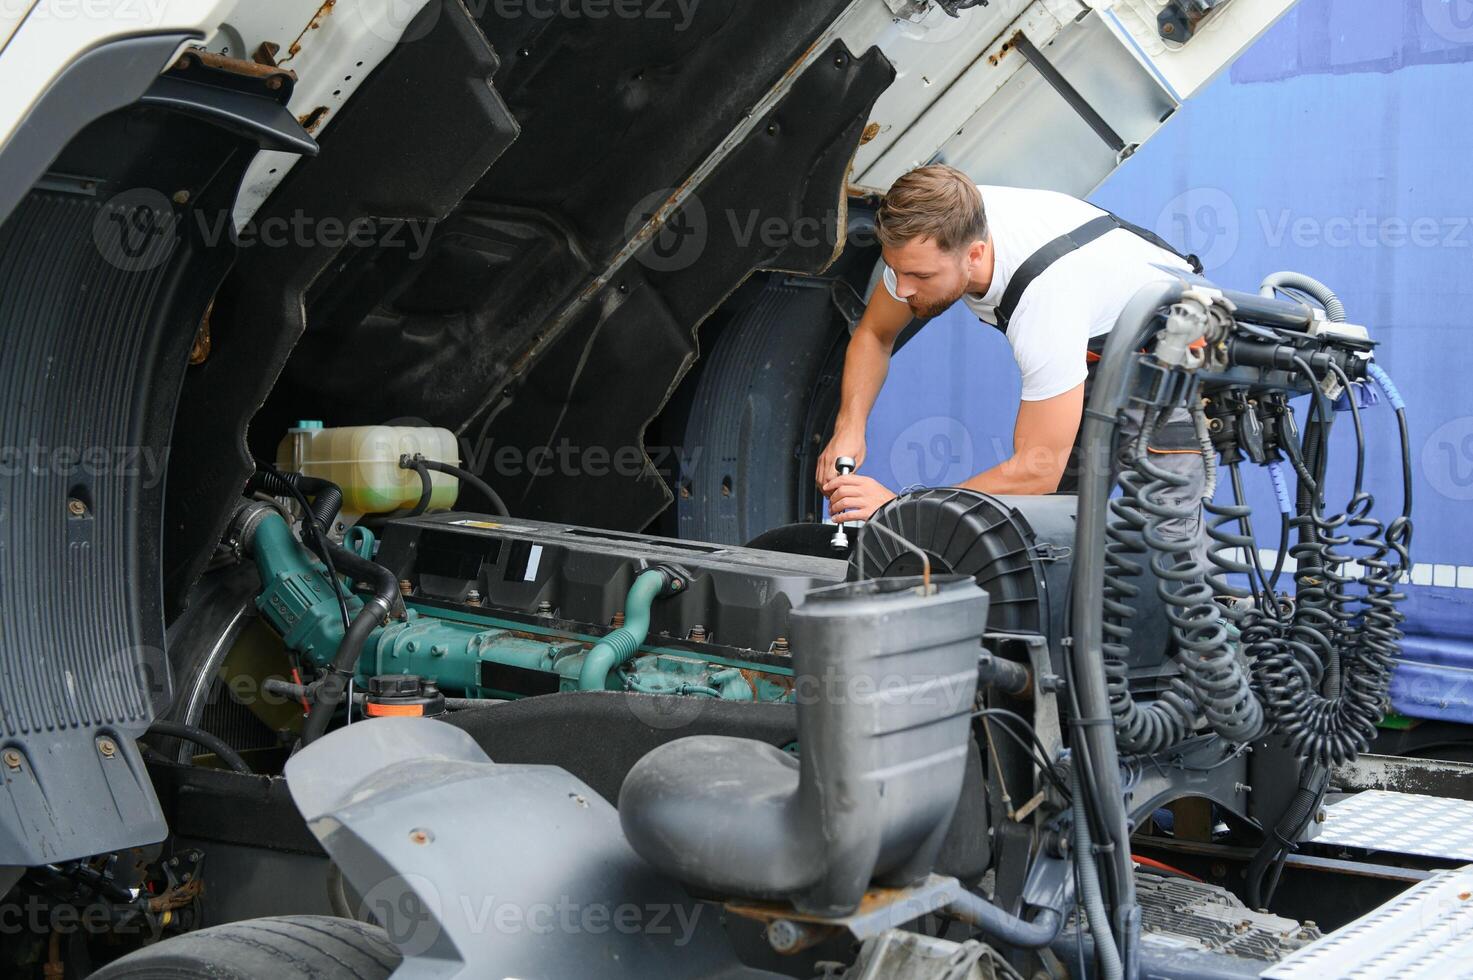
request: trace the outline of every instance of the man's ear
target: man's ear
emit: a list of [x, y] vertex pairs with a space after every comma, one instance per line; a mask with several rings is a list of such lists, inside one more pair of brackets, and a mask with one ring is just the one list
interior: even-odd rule
[[976, 240], [970, 245], [967, 256], [969, 264], [974, 266], [983, 262], [986, 256], [987, 250], [990, 246], [986, 240]]

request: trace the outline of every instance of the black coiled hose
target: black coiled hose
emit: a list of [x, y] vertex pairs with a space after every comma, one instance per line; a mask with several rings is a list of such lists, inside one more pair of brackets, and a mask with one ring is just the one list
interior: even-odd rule
[[1103, 642], [1102, 647], [1111, 715], [1114, 723], [1117, 743], [1122, 750], [1133, 753], [1157, 753], [1182, 742], [1192, 731], [1197, 708], [1187, 685], [1179, 678], [1172, 678], [1166, 690], [1156, 702], [1141, 704], [1134, 700], [1129, 687], [1126, 661], [1135, 610], [1131, 601], [1141, 594], [1136, 582], [1144, 568], [1135, 558], [1146, 553], [1141, 534], [1147, 522], [1139, 507], [1139, 492], [1144, 476], [1128, 469], [1119, 476], [1120, 495], [1110, 501], [1105, 554]]
[[1194, 553], [1195, 543], [1190, 536], [1169, 535], [1164, 531], [1167, 522], [1195, 520], [1198, 501], [1175, 503], [1165, 498], [1168, 491], [1186, 486], [1188, 478], [1158, 466], [1149, 459], [1148, 445], [1151, 435], [1167, 409], [1154, 418], [1145, 421], [1134, 451], [1134, 467], [1149, 480], [1138, 491], [1139, 508], [1147, 515], [1142, 537], [1152, 552], [1151, 565], [1158, 578], [1158, 589], [1178, 645], [1178, 654], [1187, 682], [1213, 731], [1232, 742], [1248, 741], [1262, 731], [1263, 711], [1250, 686], [1248, 676], [1226, 627], [1223, 613], [1206, 578], [1206, 571]]

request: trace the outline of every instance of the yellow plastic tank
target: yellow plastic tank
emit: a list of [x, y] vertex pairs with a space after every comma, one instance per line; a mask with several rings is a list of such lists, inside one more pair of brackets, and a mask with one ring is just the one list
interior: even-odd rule
[[[277, 464], [281, 470], [329, 480], [341, 487], [344, 495], [343, 513], [348, 516], [387, 512], [413, 507], [418, 501], [423, 487], [416, 471], [399, 468], [400, 456], [420, 454], [429, 459], [460, 466], [457, 438], [451, 431], [441, 428], [379, 425], [326, 428], [318, 421], [304, 421], [289, 430], [279, 446]], [[432, 494], [429, 509], [451, 509], [458, 495], [458, 480], [446, 474], [431, 472]]]

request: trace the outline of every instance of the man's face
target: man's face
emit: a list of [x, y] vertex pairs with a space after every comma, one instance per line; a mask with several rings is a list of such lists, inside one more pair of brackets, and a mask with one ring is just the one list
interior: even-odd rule
[[882, 249], [883, 260], [896, 274], [898, 296], [908, 304], [914, 316], [921, 318], [931, 318], [939, 315], [961, 298], [967, 290], [970, 278], [969, 251], [976, 251], [982, 243], [975, 243], [971, 250], [944, 251], [930, 238], [913, 239], [900, 247]]

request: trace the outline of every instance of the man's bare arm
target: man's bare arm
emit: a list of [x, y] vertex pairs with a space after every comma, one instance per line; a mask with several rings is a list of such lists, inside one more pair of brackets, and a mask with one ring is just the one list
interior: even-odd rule
[[815, 476], [816, 482], [821, 485], [836, 474], [834, 462], [840, 456], [850, 456], [862, 464], [865, 452], [865, 427], [870, 412], [887, 376], [890, 356], [896, 338], [913, 317], [907, 304], [894, 298], [881, 282], [876, 287], [865, 312], [856, 327], [847, 348], [842, 381], [840, 406], [832, 438], [818, 461]]
[[1047, 494], [1056, 490], [1064, 473], [1082, 417], [1085, 385], [1081, 385], [1054, 398], [1021, 402], [1015, 428], [1013, 457], [959, 485], [964, 488], [993, 494], [1010, 495]]

